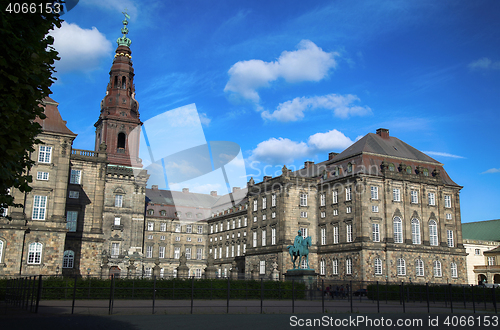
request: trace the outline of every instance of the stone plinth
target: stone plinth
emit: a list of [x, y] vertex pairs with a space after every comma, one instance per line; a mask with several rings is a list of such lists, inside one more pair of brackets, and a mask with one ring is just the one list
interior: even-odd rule
[[290, 269], [283, 275], [285, 275], [285, 279], [288, 281], [294, 280], [295, 281], [302, 282], [307, 283], [305, 284], [311, 283], [316, 279], [317, 275], [313, 269]]

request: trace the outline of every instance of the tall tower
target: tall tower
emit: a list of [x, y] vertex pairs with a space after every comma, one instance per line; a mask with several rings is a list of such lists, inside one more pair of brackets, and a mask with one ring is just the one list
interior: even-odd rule
[[134, 73], [130, 48], [131, 40], [126, 36], [128, 33], [127, 22], [128, 15], [124, 13], [125, 17], [121, 31], [123, 35], [116, 40], [118, 45], [110, 72], [110, 78], [107, 86], [106, 95], [101, 102], [101, 111], [98, 121], [93, 125], [96, 127], [95, 150], [98, 151], [103, 143], [106, 144], [109, 163], [115, 165], [132, 166], [131, 159], [137, 159], [139, 152], [139, 134], [131, 134], [134, 128], [142, 124], [139, 117], [139, 104], [135, 98]]

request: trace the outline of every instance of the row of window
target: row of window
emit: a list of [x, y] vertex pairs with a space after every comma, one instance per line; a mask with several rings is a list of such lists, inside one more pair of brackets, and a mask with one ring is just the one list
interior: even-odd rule
[[[210, 242], [212, 242], [214, 240], [216, 242], [218, 241], [218, 237], [216, 235], [214, 238], [210, 237]], [[241, 232], [238, 231], [237, 234], [237, 238], [240, 238], [241, 236]], [[231, 238], [235, 239], [235, 234], [234, 231], [231, 235]], [[247, 234], [246, 231], [243, 231], [243, 237], [246, 237]], [[229, 234], [226, 234], [226, 239], [229, 240], [230, 236]], [[222, 243], [223, 236], [222, 238], [222, 234], [219, 238], [219, 239]]]
[[[398, 258], [396, 264], [396, 271], [398, 276], [406, 276], [407, 274], [406, 260], [403, 258]], [[383, 264], [381, 258], [376, 258], [373, 263], [374, 275], [383, 275]], [[442, 277], [442, 266], [440, 260], [433, 260], [433, 273], [434, 277]], [[415, 261], [415, 276], [424, 276], [424, 263], [420, 258]], [[345, 261], [345, 275], [352, 275], [353, 268], [352, 267], [352, 259], [348, 257]], [[333, 259], [332, 264], [332, 275], [339, 275], [339, 259]], [[458, 277], [458, 269], [456, 263], [452, 262], [450, 265], [450, 269], [451, 277], [456, 278]], [[320, 275], [326, 275], [326, 263], [325, 259], [320, 259]], [[304, 268], [304, 264], [300, 266]]]
[[[277, 198], [276, 194], [272, 194], [271, 197], [271, 207], [276, 207], [276, 202]], [[263, 210], [267, 208], [267, 197], [262, 197], [262, 208]], [[258, 200], [256, 199], [254, 199], [253, 204], [253, 210], [254, 212], [258, 210]]]
[[[197, 227], [197, 233], [202, 234], [203, 232], [203, 226], [199, 225], [196, 227], [190, 224], [189, 224], [187, 225], [186, 226], [186, 233], [194, 233], [193, 229]], [[153, 222], [148, 222], [147, 225], [147, 231], [154, 231], [155, 229], [155, 223]], [[181, 224], [175, 224], [174, 227], [174, 232], [181, 232]], [[160, 223], [160, 231], [166, 231], [167, 225], [166, 223]]]
[[[399, 169], [401, 172], [405, 172], [408, 174], [412, 174], [413, 170], [411, 166], [403, 164], [400, 164]], [[417, 169], [416, 167], [415, 172], [415, 173], [420, 174], [420, 172], [425, 176], [429, 176], [429, 170], [426, 168], [421, 168]], [[335, 176], [339, 176], [341, 167], [343, 166], [336, 166], [331, 173], [331, 174]], [[348, 173], [352, 173], [353, 169], [353, 163], [349, 162], [346, 167], [347, 174]], [[389, 163], [388, 167], [389, 171], [394, 172], [396, 171], [396, 167], [393, 163]], [[326, 177], [323, 178], [326, 179]]]
[[[28, 245], [28, 253], [27, 264], [36, 265], [41, 264], [42, 258], [43, 247], [42, 243], [38, 242], [33, 242]], [[63, 268], [73, 268], [74, 262], [74, 258], [75, 254], [72, 250], [64, 251], [63, 260]], [[4, 262], [3, 261], [4, 242], [0, 240], [0, 263]]]
[[[261, 232], [261, 246], [263, 247], [267, 245], [267, 230], [265, 229], [264, 228]], [[271, 245], [276, 245], [276, 228], [272, 227], [274, 228], [271, 228]], [[258, 240], [257, 237], [257, 231], [253, 231], [252, 234], [252, 245], [253, 247], [257, 247]]]
[[[202, 260], [203, 256], [203, 249], [201, 248], [197, 248], [196, 251], [196, 256], [192, 256], [192, 248], [190, 247], [186, 247], [185, 249], [185, 253], [186, 259], [191, 259]], [[158, 250], [158, 258], [162, 258], [161, 259], [165, 258], [165, 254], [166, 248], [165, 246], [160, 246]], [[146, 246], [146, 258], [153, 258], [153, 246]], [[174, 247], [174, 259], [179, 259], [180, 257], [180, 247]], [[120, 244], [118, 243], [112, 243], [115, 244]]]
[[[233, 257], [237, 256], [241, 256], [246, 253], [246, 244], [240, 244], [234, 245], [234, 244], [230, 246], [226, 246], [225, 251], [225, 258]], [[213, 253], [214, 260], [215, 259], [220, 259], [224, 258], [223, 251], [223, 247], [214, 247], [216, 248], [211, 248], [209, 249], [209, 253]]]
[[[154, 210], [152, 209], [148, 209], [147, 211], [147, 215], [151, 216], [154, 215]], [[160, 210], [159, 212], [160, 216], [166, 216], [167, 214], [166, 210]], [[192, 218], [194, 217], [192, 212], [186, 212], [186, 218]], [[178, 211], [174, 213], [176, 217], [181, 217], [182, 215], [182, 213]], [[199, 220], [200, 219], [203, 217], [203, 214], [201, 213], [197, 213], [196, 216]]]
[[[231, 230], [231, 222], [232, 224], [232, 229], [241, 228], [243, 225], [243, 227], [247, 227], [248, 223], [247, 222], [247, 217], [242, 218], [244, 219], [241, 218], [229, 220], [226, 221], [226, 230]], [[224, 231], [224, 221], [221, 222], [217, 224], [211, 224], [210, 227], [210, 234], [216, 233], [220, 231]], [[256, 222], [256, 217], [254, 217], [254, 222]]]

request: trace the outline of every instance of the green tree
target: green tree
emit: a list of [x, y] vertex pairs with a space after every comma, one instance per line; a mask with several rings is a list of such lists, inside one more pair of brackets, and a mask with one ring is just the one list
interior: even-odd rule
[[49, 88], [54, 81], [54, 62], [59, 59], [58, 54], [52, 46], [53, 38], [47, 35], [50, 30], [61, 25], [60, 14], [46, 8], [47, 0], [37, 0], [29, 2], [37, 4], [35, 13], [15, 13], [13, 6], [8, 10], [9, 4], [13, 5], [14, 1], [0, 0], [0, 208], [10, 206], [22, 207], [22, 204], [16, 203], [8, 193], [8, 189], [12, 187], [18, 189], [22, 192], [27, 192], [31, 190], [29, 183], [33, 181], [29, 171], [33, 164], [30, 155], [34, 150], [33, 145], [41, 142], [35, 138], [41, 131], [41, 126], [33, 121], [36, 117], [45, 118], [40, 101], [51, 93]]

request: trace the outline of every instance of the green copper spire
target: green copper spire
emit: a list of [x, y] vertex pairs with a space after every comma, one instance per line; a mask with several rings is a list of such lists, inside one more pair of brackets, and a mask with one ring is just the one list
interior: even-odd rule
[[127, 27], [128, 23], [127, 19], [130, 19], [130, 17], [127, 13], [125, 8], [125, 12], [121, 12], [124, 14], [125, 18], [122, 22], [124, 26], [122, 27], [121, 31], [123, 35], [122, 37], [117, 39], [117, 42], [118, 46], [125, 46], [129, 47], [130, 46], [132, 41], [128, 38], [125, 36], [127, 35], [129, 31]]

